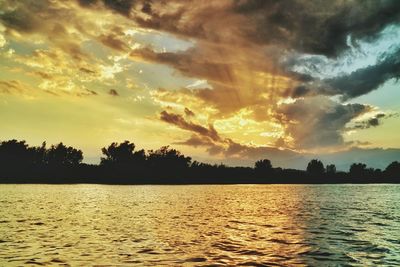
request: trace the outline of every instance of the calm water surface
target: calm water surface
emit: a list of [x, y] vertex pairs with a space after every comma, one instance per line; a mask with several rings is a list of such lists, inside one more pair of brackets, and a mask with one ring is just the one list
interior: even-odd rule
[[73, 185], [0, 185], [0, 266], [41, 265], [88, 266], [96, 265], [145, 266], [327, 266], [400, 266], [400, 185], [225, 185], [147, 186]]

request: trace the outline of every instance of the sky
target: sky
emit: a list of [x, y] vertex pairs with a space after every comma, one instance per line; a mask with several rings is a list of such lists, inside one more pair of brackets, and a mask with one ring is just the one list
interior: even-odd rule
[[363, 162], [372, 167], [385, 168], [391, 161], [400, 160], [400, 93], [398, 80], [400, 76], [400, 0], [279, 0], [217, 0], [209, 1], [187, 0], [0, 0], [0, 140], [16, 139], [25, 140], [32, 145], [38, 145], [45, 141], [49, 144], [62, 142], [83, 150], [86, 162], [99, 163], [101, 148], [113, 142], [132, 141], [137, 148], [156, 149], [167, 144], [199, 161], [232, 165], [252, 166], [257, 159], [269, 158], [275, 166], [304, 169], [310, 158], [321, 158], [325, 164], [336, 163], [339, 169], [346, 169], [352, 162]]

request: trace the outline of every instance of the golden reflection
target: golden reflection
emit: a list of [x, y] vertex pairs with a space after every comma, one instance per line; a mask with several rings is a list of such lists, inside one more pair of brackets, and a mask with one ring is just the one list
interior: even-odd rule
[[398, 261], [396, 243], [400, 236], [396, 229], [400, 226], [393, 218], [398, 215], [396, 207], [400, 197], [398, 187], [391, 185], [364, 186], [360, 185], [224, 185], [148, 186], [70, 185], [1, 185], [0, 192], [0, 265], [5, 266], [66, 264], [71, 266], [104, 265], [151, 266], [201, 266], [205, 265], [252, 266], [299, 266], [344, 265], [351, 263], [366, 265], [386, 265]]

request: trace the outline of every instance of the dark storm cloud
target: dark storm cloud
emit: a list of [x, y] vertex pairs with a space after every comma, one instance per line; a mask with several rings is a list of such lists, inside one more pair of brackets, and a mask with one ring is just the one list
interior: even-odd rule
[[276, 118], [281, 121], [283, 125], [286, 125], [286, 132], [294, 138], [296, 143], [296, 147], [305, 148], [337, 146], [343, 145], [344, 141], [342, 135], [346, 129], [345, 125], [353, 119], [371, 110], [371, 107], [359, 104], [349, 104], [345, 105], [337, 103], [327, 98], [319, 97], [300, 99], [293, 103], [289, 104], [285, 104], [280, 107]]
[[370, 40], [378, 37], [380, 31], [384, 29], [386, 26], [400, 21], [400, 2], [396, 0], [381, 1], [369, 0], [339, 1], [341, 0], [323, 1], [293, 0], [272, 1], [256, 0], [250, 0], [246, 1], [236, 1], [234, 8], [235, 11], [246, 16], [255, 27], [246, 33], [248, 37], [257, 42], [264, 43], [276, 43], [293, 48], [301, 52], [331, 56], [337, 56], [344, 50], [348, 48], [347, 40], [348, 36], [358, 39]]
[[[131, 18], [143, 27], [170, 32], [181, 36], [192, 37], [217, 43], [233, 43], [244, 46], [257, 44], [261, 46], [277, 46], [282, 50], [336, 57], [350, 48], [350, 43], [359, 40], [370, 42], [380, 37], [380, 33], [386, 26], [400, 23], [400, 2], [396, 0], [377, 1], [373, 0], [330, 1], [282, 0], [244, 0], [211, 2], [207, 4], [196, 1], [136, 1], [78, 0], [84, 6], [93, 6], [97, 3], [102, 3], [107, 8], [125, 15], [132, 14]], [[399, 77], [398, 53], [390, 56], [376, 65], [361, 69], [350, 74], [323, 81], [315, 87], [311, 76], [290, 71], [290, 62], [277, 67], [280, 73], [284, 73], [291, 78], [304, 84], [293, 89], [291, 94], [294, 98], [306, 96], [325, 95], [343, 95], [345, 99], [363, 95], [375, 89], [389, 79]], [[236, 78], [227, 62], [216, 60], [209, 45], [204, 43], [185, 52], [173, 53], [156, 53], [147, 48], [134, 51], [133, 53], [155, 62], [169, 65], [190, 77], [200, 77], [213, 81], [234, 84]], [[123, 44], [111, 38], [108, 45], [122, 49]], [[271, 55], [264, 55], [265, 59]], [[211, 51], [202, 51], [207, 48]], [[259, 68], [266, 70], [265, 66]]]
[[26, 10], [23, 10], [19, 12], [15, 10], [13, 10], [15, 11], [7, 12], [0, 14], [0, 19], [3, 24], [7, 27], [23, 32], [31, 32], [35, 30], [37, 26], [38, 23], [31, 13]]
[[342, 94], [345, 99], [352, 98], [363, 95], [372, 91], [376, 89], [388, 80], [394, 78], [400, 78], [400, 49], [397, 52], [390, 55], [386, 58], [380, 62], [375, 65], [369, 66], [365, 68], [359, 69], [347, 75], [327, 80], [326, 79], [326, 83], [338, 93]]
[[[315, 79], [317, 80], [307, 83], [305, 83], [295, 87], [288, 90], [288, 95], [293, 98], [310, 97], [321, 95], [327, 96], [342, 95], [345, 93], [343, 91], [342, 93], [339, 89], [335, 88], [328, 84], [323, 80], [319, 80]], [[342, 97], [342, 100], [346, 99], [348, 97]]]
[[[216, 4], [211, 2], [208, 5], [190, 0], [186, 1], [159, 1], [158, 5], [147, 2], [141, 4], [142, 12], [151, 16], [141, 17], [139, 13], [134, 19], [142, 26], [197, 38], [219, 41], [226, 37], [215, 33], [227, 31], [248, 43], [256, 42], [262, 45], [276, 45], [301, 52], [326, 55], [332, 57], [339, 55], [342, 51], [349, 48], [347, 41], [349, 35], [354, 39], [363, 39], [369, 41], [378, 37], [380, 32], [388, 25], [400, 22], [400, 2], [396, 0], [379, 1], [371, 0], [365, 0], [343, 1], [339, 0], [325, 1], [289, 0], [274, 1], [270, 0], [226, 1], [220, 1]], [[233, 23], [232, 28], [228, 27], [221, 18], [228, 19]]]
[[[222, 1], [220, 5], [203, 5], [188, 1], [184, 3], [171, 1], [180, 5], [169, 13], [165, 11], [171, 2], [163, 2], [164, 9], [152, 9], [152, 14], [144, 20], [136, 17], [142, 26], [169, 31], [173, 33], [219, 42], [223, 41], [228, 42], [234, 37], [240, 43], [267, 45], [277, 45], [283, 50], [324, 55], [330, 57], [336, 57], [350, 48], [349, 43], [359, 39], [368, 42], [375, 40], [380, 37], [380, 32], [389, 25], [400, 23], [400, 2], [393, 0], [381, 1], [365, 0], [320, 2], [316, 1], [295, 0], [287, 1], [242, 0], [230, 2]], [[280, 66], [280, 72], [304, 84], [294, 88], [290, 95], [295, 98], [304, 96], [327, 95], [343, 95], [345, 99], [356, 97], [367, 93], [375, 89], [389, 79], [399, 77], [399, 67], [398, 52], [388, 56], [376, 65], [370, 66], [347, 75], [314, 83], [312, 76], [291, 71], [289, 62]], [[181, 53], [155, 53], [148, 49], [137, 50], [132, 54], [139, 54], [149, 60], [170, 65], [184, 74], [193, 77], [200, 77], [214, 81], [234, 84], [237, 78], [229, 67], [229, 63], [214, 60], [210, 53], [198, 52], [197, 50], [205, 49], [204, 45]], [[221, 17], [229, 17], [235, 28], [228, 27], [224, 24], [213, 19], [216, 13]], [[212, 33], [218, 31], [222, 33], [231, 33], [216, 35]], [[190, 19], [183, 22], [181, 18], [185, 16]], [[209, 61], [200, 61], [201, 57]], [[187, 6], [194, 6], [190, 10]]]
[[300, 85], [302, 86], [295, 87], [292, 93], [291, 92], [291, 97], [295, 98], [302, 97], [310, 93], [310, 89], [305, 86], [306, 85]]
[[134, 0], [78, 0], [78, 2], [81, 6], [86, 7], [95, 7], [99, 2], [103, 3], [105, 7], [117, 12], [125, 16], [129, 16], [131, 10], [135, 2]]
[[141, 10], [143, 13], [150, 14], [152, 13], [152, 10], [151, 1], [148, 1], [144, 2]]
[[[387, 81], [391, 79], [396, 79], [400, 78], [400, 48], [394, 52], [384, 54], [380, 60], [376, 64], [368, 66], [364, 68], [360, 68], [348, 74], [344, 74], [328, 79], [314, 79], [297, 86], [290, 90], [290, 95], [294, 98], [319, 95], [342, 95], [342, 100], [346, 100], [364, 95], [372, 91], [377, 89]], [[295, 65], [299, 65], [300, 62], [296, 62]]]
[[29, 33], [34, 32], [45, 27], [41, 22], [41, 18], [37, 15], [44, 15], [51, 5], [47, 0], [38, 0], [36, 1], [29, 0], [25, 1], [0, 1], [0, 22], [9, 29], [12, 29], [24, 33]]
[[[283, 0], [279, 1], [265, 0], [244, 0], [201, 3], [197, 1], [179, 1], [107, 0], [77, 0], [81, 6], [92, 8], [104, 7], [127, 16], [132, 13], [131, 18], [141, 26], [170, 32], [182, 36], [193, 37], [219, 43], [226, 43], [235, 40], [236, 45], [242, 43], [246, 46], [256, 43], [260, 45], [275, 45], [284, 50], [336, 56], [348, 48], [348, 39], [371, 41], [379, 37], [379, 33], [388, 25], [400, 23], [400, 2], [395, 0], [377, 1], [373, 0], [329, 1]], [[143, 50], [135, 52], [161, 63], [170, 65], [186, 75], [233, 82], [235, 78], [230, 69], [224, 61], [213, 61], [209, 51], [203, 53], [193, 50], [183, 53], [153, 53]], [[374, 89], [388, 78], [399, 75], [390, 69], [398, 69], [398, 62], [388, 59], [380, 64], [378, 68], [365, 69], [363, 73], [353, 73], [355, 79], [370, 78], [363, 84], [355, 84], [353, 77], [340, 77], [326, 82], [334, 89], [322, 92], [317, 89], [317, 93], [342, 93], [349, 97], [357, 96]], [[24, 32], [31, 32], [45, 24], [40, 19], [47, 9], [53, 12], [51, 3], [46, 0], [13, 3], [18, 8], [8, 8], [12, 4], [4, 4], [4, 11], [0, 16], [1, 21], [8, 27]], [[100, 42], [117, 50], [125, 51], [129, 48], [114, 34], [100, 36]], [[286, 70], [286, 74], [299, 81], [310, 80], [309, 76], [294, 73]], [[306, 87], [300, 87], [293, 93], [294, 97], [308, 95]], [[373, 81], [370, 74], [376, 72], [382, 74]], [[67, 46], [71, 53], [79, 52], [78, 48]], [[206, 58], [210, 61], [199, 61], [198, 58]], [[346, 89], [346, 84], [352, 88]]]
[[99, 0], [78, 0], [78, 3], [81, 5], [86, 7], [89, 6], [96, 4], [98, 1]]
[[[211, 2], [206, 5], [197, 1], [160, 1], [156, 2], [123, 0], [116, 1], [108, 0], [97, 1], [91, 0], [78, 0], [83, 6], [92, 6], [97, 2], [103, 2], [104, 6], [125, 15], [129, 15], [134, 10], [133, 19], [140, 25], [144, 27], [167, 31], [175, 34], [221, 42], [224, 37], [217, 32], [227, 31], [248, 43], [254, 42], [264, 45], [276, 45], [306, 53], [321, 54], [333, 57], [338, 55], [344, 50], [349, 48], [347, 41], [349, 35], [354, 39], [363, 39], [369, 41], [378, 37], [380, 32], [388, 25], [400, 22], [400, 2], [396, 0], [377, 1], [373, 0], [363, 0], [343, 1], [339, 0], [325, 1], [288, 0], [274, 1], [270, 0], [226, 1]], [[232, 28], [227, 27], [222, 19], [227, 19], [234, 24]], [[146, 15], [141, 17], [141, 13]]]

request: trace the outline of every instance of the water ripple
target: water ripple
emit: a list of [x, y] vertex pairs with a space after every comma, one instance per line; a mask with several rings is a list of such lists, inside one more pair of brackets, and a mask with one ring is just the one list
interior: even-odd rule
[[342, 266], [400, 266], [400, 211], [397, 206], [400, 201], [400, 185], [243, 185], [219, 186], [129, 186], [82, 185], [0, 185], [0, 266], [116, 266]]

